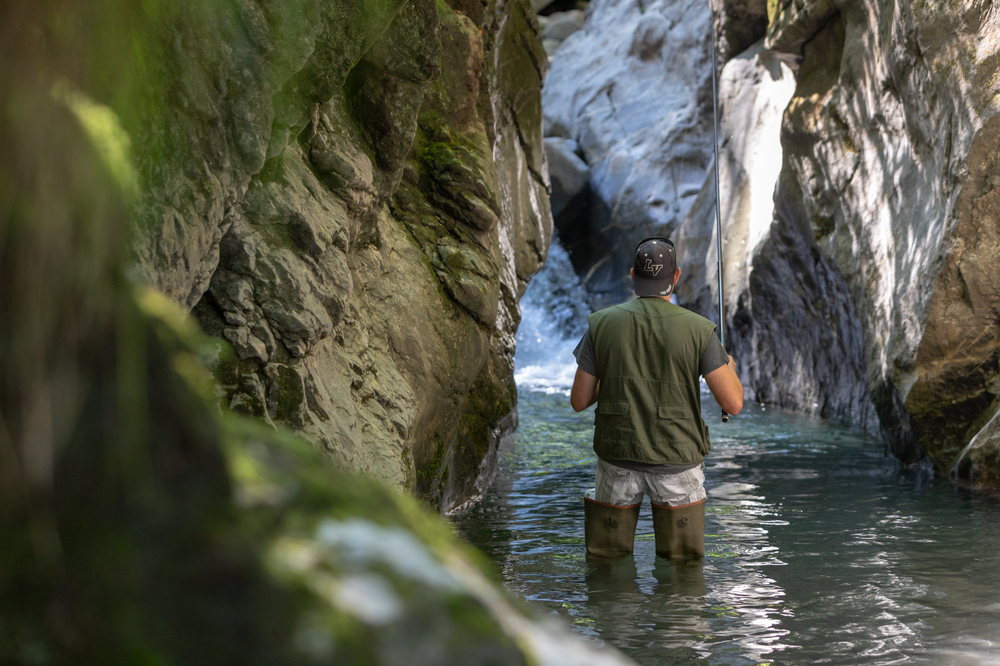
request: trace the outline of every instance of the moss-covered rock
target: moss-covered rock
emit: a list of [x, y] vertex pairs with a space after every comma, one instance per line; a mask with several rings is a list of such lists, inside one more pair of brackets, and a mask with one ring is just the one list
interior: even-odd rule
[[495, 449], [495, 436], [513, 421], [508, 412], [486, 414], [491, 440], [456, 447], [470, 390], [509, 391], [518, 295], [541, 264], [551, 234], [541, 144], [539, 52], [527, 1], [454, 4], [429, 0], [158, 0], [137, 5], [119, 0], [100, 0], [85, 8], [49, 1], [31, 16], [42, 39], [35, 52], [71, 53], [76, 65], [56, 74], [117, 113], [134, 146], [137, 231], [130, 275], [175, 299], [233, 353], [216, 364], [219, 400], [228, 407], [298, 431], [344, 467], [416, 491], [440, 440], [447, 442], [448, 458], [476, 479], [460, 479], [452, 472], [445, 498], [424, 493], [445, 511], [469, 499], [468, 488], [485, 486], [493, 470], [476, 451]]

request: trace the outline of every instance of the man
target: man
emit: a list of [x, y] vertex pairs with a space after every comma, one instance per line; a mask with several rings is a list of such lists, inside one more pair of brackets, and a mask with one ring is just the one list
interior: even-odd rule
[[593, 313], [589, 318], [589, 329], [574, 352], [579, 365], [571, 392], [571, 406], [578, 412], [597, 402], [594, 448], [599, 458], [594, 499], [585, 498], [587, 551], [597, 555], [631, 554], [642, 495], [649, 495], [652, 505], [657, 554], [676, 561], [704, 557], [704, 458], [710, 448], [708, 429], [701, 417], [699, 375], [704, 376], [709, 388], [724, 411], [734, 416], [742, 409], [743, 391], [732, 357], [723, 349], [712, 322], [668, 301], [681, 272], [676, 266], [674, 243], [665, 237], [649, 237], [637, 244], [631, 274], [637, 299]]

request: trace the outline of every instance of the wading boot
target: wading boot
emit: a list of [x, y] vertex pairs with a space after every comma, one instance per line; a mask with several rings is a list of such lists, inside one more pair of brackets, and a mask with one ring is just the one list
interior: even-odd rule
[[634, 538], [641, 504], [626, 506], [613, 506], [585, 498], [585, 542], [588, 553], [609, 557], [623, 556], [633, 552]]
[[705, 527], [704, 516], [705, 500], [678, 507], [663, 506], [652, 504], [656, 551], [657, 555], [673, 561], [688, 561], [704, 558], [704, 535]]

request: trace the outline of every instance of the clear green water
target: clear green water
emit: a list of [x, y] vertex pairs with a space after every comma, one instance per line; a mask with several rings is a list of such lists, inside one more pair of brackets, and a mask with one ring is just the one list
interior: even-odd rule
[[640, 519], [635, 554], [611, 564], [588, 563], [584, 550], [582, 493], [593, 485], [595, 458], [591, 448], [593, 412], [572, 413], [566, 395], [521, 391], [520, 427], [489, 495], [456, 523], [464, 536], [495, 560], [506, 588], [600, 644], [612, 644], [641, 664], [1000, 664], [1000, 500], [971, 494], [923, 471], [900, 470], [877, 441], [806, 418], [750, 405], [727, 425], [717, 422], [718, 406], [707, 396], [704, 407], [714, 443], [706, 468], [708, 496], [705, 564], [678, 570], [654, 556], [648, 501]]

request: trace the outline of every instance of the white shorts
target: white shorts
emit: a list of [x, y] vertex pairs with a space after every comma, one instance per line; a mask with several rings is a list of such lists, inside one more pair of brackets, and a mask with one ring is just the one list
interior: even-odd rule
[[703, 501], [707, 496], [704, 487], [704, 464], [676, 474], [667, 474], [651, 472], [640, 472], [618, 467], [599, 458], [593, 499], [599, 502], [616, 506], [631, 506], [641, 503], [643, 496], [648, 495], [653, 504], [661, 506], [678, 507]]

